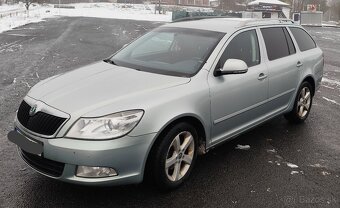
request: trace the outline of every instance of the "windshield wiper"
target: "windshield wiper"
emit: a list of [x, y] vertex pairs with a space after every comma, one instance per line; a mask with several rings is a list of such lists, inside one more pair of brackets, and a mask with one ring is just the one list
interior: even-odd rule
[[115, 65], [117, 65], [113, 60], [109, 59], [104, 59], [103, 61], [110, 64]]

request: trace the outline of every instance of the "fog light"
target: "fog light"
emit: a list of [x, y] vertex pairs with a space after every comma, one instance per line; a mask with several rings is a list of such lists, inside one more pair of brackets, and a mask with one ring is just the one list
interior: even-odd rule
[[77, 166], [76, 175], [76, 176], [80, 177], [93, 178], [108, 177], [112, 176], [116, 176], [118, 175], [116, 171], [112, 168], [106, 167], [99, 167], [81, 166]]

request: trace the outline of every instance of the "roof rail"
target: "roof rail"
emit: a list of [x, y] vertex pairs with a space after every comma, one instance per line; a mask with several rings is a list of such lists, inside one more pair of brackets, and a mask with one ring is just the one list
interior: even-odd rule
[[277, 19], [281, 22], [291, 23], [294, 24], [294, 21], [290, 19], [282, 19], [284, 18], [280, 19], [282, 18]]
[[277, 19], [252, 19], [245, 23], [245, 25], [252, 25], [262, 23], [270, 24], [274, 24], [287, 23], [294, 24], [294, 21], [290, 19], [284, 19], [279, 18]]
[[240, 18], [232, 16], [226, 16], [228, 15], [224, 16], [192, 16], [176, 19], [171, 22], [175, 23], [177, 22], [192, 21], [206, 19], [213, 19], [228, 18], [232, 18], [239, 19], [244, 23], [241, 25], [246, 26], [250, 26], [258, 24], [268, 25], [273, 24], [294, 24], [294, 21], [290, 19], [276, 18], [278, 19], [270, 19], [264, 18], [266, 19], [248, 18]]
[[236, 18], [238, 17], [228, 16], [193, 16], [189, 17], [186, 17], [177, 19], [172, 21], [173, 22], [191, 21], [198, 20], [206, 19], [219, 18]]

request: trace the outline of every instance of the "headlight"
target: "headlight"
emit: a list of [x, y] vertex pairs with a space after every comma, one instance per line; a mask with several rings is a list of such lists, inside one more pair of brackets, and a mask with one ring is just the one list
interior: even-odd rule
[[131, 111], [126, 111], [112, 114], [107, 116], [96, 118], [80, 118], [71, 128], [68, 132], [66, 136], [70, 138], [91, 139], [97, 140], [104, 139], [110, 139], [120, 137], [125, 135], [129, 133], [138, 123], [141, 119], [144, 113], [144, 110], [129, 110]]

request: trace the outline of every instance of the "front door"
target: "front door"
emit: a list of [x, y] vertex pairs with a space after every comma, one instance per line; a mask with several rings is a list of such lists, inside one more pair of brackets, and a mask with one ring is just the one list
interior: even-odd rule
[[260, 117], [266, 113], [266, 112], [263, 106], [267, 99], [268, 84], [267, 75], [267, 69], [265, 64], [261, 60], [257, 31], [256, 29], [247, 29], [249, 30], [239, 32], [233, 35], [228, 41], [222, 52], [218, 62], [214, 68], [221, 68], [227, 59], [242, 59], [248, 66], [248, 71], [244, 74], [232, 74], [215, 77], [211, 72], [208, 80], [210, 88], [211, 104], [212, 132], [212, 145], [237, 134], [241, 130], [255, 122]]

